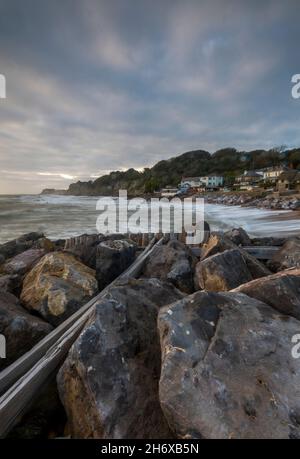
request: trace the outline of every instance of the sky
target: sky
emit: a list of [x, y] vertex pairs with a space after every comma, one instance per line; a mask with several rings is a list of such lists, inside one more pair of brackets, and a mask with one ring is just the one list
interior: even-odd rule
[[205, 149], [212, 152], [224, 146], [247, 150], [285, 145], [289, 147], [300, 146], [300, 99], [291, 98], [291, 76], [300, 72], [300, 0], [245, 1], [232, 0], [0, 0], [0, 73], [6, 77], [6, 99], [0, 99], [0, 194], [37, 193], [44, 188], [67, 188], [70, 183], [80, 180], [91, 180], [113, 170], [125, 170], [131, 167], [141, 170], [159, 161], [193, 149]]

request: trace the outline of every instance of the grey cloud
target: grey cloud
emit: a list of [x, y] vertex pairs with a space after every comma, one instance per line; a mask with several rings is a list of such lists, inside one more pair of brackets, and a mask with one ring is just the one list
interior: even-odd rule
[[299, 124], [300, 104], [290, 96], [292, 74], [297, 73], [299, 35], [298, 16], [300, 9], [297, 1], [216, 1], [150, 1], [42, 0], [0, 0], [0, 72], [7, 76], [7, 100], [0, 100], [0, 171], [0, 192], [37, 192], [44, 187], [66, 187], [72, 180], [64, 177], [70, 176], [86, 180], [111, 170], [150, 166], [157, 161], [194, 148], [204, 148], [212, 151], [225, 146], [247, 149], [285, 144], [293, 146], [300, 143]]

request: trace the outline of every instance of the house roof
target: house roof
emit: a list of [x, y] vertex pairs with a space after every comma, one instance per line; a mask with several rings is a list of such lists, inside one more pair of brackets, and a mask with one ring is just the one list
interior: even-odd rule
[[244, 177], [258, 177], [258, 178], [262, 176], [255, 171], [251, 170], [248, 171], [245, 171], [243, 175], [241, 176]]

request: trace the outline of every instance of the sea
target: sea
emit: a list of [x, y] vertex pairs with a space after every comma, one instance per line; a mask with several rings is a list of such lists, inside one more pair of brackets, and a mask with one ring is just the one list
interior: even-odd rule
[[[97, 232], [96, 224], [99, 212], [96, 207], [99, 197], [77, 196], [37, 195], [0, 195], [0, 244], [16, 238], [26, 233], [36, 231], [42, 232], [51, 240], [64, 239], [83, 234], [92, 234]], [[226, 206], [214, 204], [205, 204], [204, 208], [205, 214], [205, 220], [209, 222], [212, 230], [225, 230], [236, 227], [243, 227], [251, 237], [266, 237], [270, 236], [281, 237], [300, 234], [300, 220], [299, 213], [279, 210], [270, 210], [236, 206]]]

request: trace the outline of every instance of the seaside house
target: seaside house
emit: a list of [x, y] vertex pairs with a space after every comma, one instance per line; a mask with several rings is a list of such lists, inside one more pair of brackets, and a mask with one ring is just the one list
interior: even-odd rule
[[278, 192], [283, 192], [291, 190], [295, 190], [295, 192], [300, 192], [300, 171], [291, 169], [289, 170], [281, 173], [278, 179], [276, 187]]
[[195, 188], [197, 189], [202, 187], [202, 180], [201, 182], [202, 177], [183, 177], [180, 184], [180, 188], [182, 189]]
[[263, 173], [263, 178], [265, 182], [273, 182], [273, 183], [277, 182], [278, 179], [280, 175], [284, 172], [289, 171], [289, 168], [288, 168], [284, 166], [274, 166], [276, 167], [271, 167], [266, 169]]
[[203, 185], [204, 185], [206, 190], [215, 190], [223, 186], [224, 182], [224, 177], [216, 174], [209, 174], [209, 175], [202, 177], [201, 176], [201, 181]]
[[186, 177], [182, 178], [180, 185], [180, 189], [188, 189], [190, 188], [199, 191], [211, 190], [215, 190], [223, 186], [224, 182], [224, 177], [220, 175], [216, 174], [210, 174], [206, 176], [190, 177]]
[[245, 190], [250, 191], [254, 188], [257, 188], [259, 183], [263, 180], [263, 173], [260, 171], [249, 170], [245, 170], [243, 174], [237, 177], [236, 180], [235, 185], [239, 187], [241, 190]]

